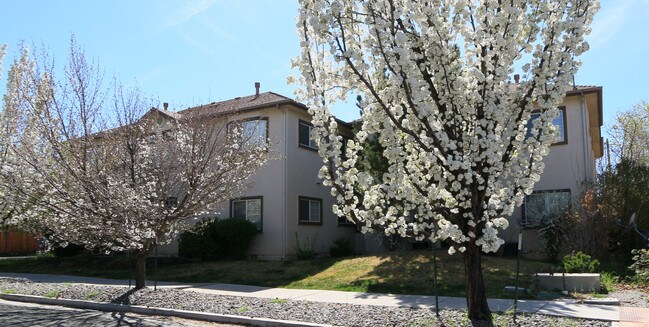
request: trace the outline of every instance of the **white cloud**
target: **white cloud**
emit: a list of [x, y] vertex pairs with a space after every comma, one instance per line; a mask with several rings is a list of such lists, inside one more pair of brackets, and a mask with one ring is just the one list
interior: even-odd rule
[[604, 45], [621, 30], [626, 19], [627, 14], [635, 1], [633, 0], [617, 0], [613, 1], [603, 1], [600, 10], [595, 17], [592, 26], [592, 32], [588, 35], [587, 40], [592, 48], [599, 47]]
[[176, 16], [169, 20], [169, 26], [179, 25], [191, 19], [195, 16], [204, 12], [208, 10], [215, 4], [217, 0], [190, 0], [176, 12]]
[[188, 32], [182, 29], [178, 29], [178, 34], [184, 41], [203, 52], [210, 54], [215, 54], [215, 48], [212, 48], [207, 40], [205, 40], [199, 36], [194, 33]]
[[237, 40], [238, 39], [231, 34], [227, 32], [209, 20], [207, 20], [202, 22], [203, 25], [208, 28], [211, 32], [217, 36], [222, 40], [230, 42], [236, 42]]

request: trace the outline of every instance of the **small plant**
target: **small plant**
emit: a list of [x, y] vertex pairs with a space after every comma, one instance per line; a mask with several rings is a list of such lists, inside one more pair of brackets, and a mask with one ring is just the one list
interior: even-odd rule
[[607, 272], [603, 272], [600, 277], [601, 284], [603, 293], [606, 293], [614, 291], [619, 281], [619, 278], [611, 273]]
[[285, 299], [281, 299], [278, 298], [274, 299], [273, 299], [269, 301], [269, 303], [276, 304], [283, 304], [288, 302], [289, 301]]
[[295, 233], [296, 239], [296, 255], [299, 260], [307, 260], [315, 258], [315, 251], [314, 247], [315, 247], [316, 238], [310, 239], [308, 236], [303, 246], [300, 243], [298, 232]]
[[562, 264], [565, 272], [570, 273], [592, 273], [596, 272], [600, 264], [598, 260], [593, 258], [589, 255], [585, 254], [582, 252], [577, 252], [566, 256], [563, 259]]
[[1, 294], [14, 294], [18, 292], [14, 289], [5, 289], [7, 290], [2, 290]]
[[94, 291], [92, 292], [91, 292], [87, 294], [86, 293], [85, 299], [88, 300], [92, 299], [98, 296], [99, 294], [99, 292], [98, 291]]
[[241, 314], [246, 312], [250, 310], [249, 308], [244, 306], [245, 307], [240, 307], [235, 310], [237, 313]]
[[635, 272], [635, 279], [638, 283], [646, 285], [649, 284], [649, 249], [635, 249], [631, 251], [632, 255], [633, 264], [628, 268]]
[[329, 250], [330, 257], [334, 258], [335, 257], [342, 257], [349, 256], [354, 254], [353, 248], [349, 239], [344, 237], [340, 237], [335, 240], [333, 244]]
[[53, 290], [44, 294], [45, 297], [50, 298], [58, 298], [59, 296], [59, 292], [57, 290]]

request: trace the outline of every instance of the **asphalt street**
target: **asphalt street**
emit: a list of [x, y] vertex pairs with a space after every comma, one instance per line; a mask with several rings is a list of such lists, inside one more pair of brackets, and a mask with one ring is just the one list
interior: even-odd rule
[[45, 326], [78, 327], [94, 326], [105, 327], [121, 326], [154, 327], [158, 326], [181, 327], [203, 326], [220, 327], [234, 327], [234, 325], [221, 324], [197, 321], [191, 321], [182, 319], [166, 317], [148, 317], [136, 315], [128, 313], [115, 313], [87, 310], [74, 309], [55, 306], [48, 306], [33, 304], [0, 300], [0, 327], [7, 327], [11, 326], [20, 327], [41, 327]]

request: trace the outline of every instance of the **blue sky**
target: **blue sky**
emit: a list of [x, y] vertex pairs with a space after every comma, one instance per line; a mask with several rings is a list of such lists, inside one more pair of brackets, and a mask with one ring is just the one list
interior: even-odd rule
[[[191, 1], [157, 0], [67, 1], [5, 0], [0, 3], [0, 44], [5, 43], [9, 45], [8, 55], [13, 54], [22, 40], [28, 44], [43, 45], [50, 49], [58, 63], [63, 64], [72, 33], [89, 57], [95, 57], [106, 72], [106, 83], [116, 73], [125, 84], [136, 81], [144, 92], [163, 102], [169, 102], [171, 109], [178, 110], [194, 105], [227, 99], [254, 93], [254, 82], [261, 82], [261, 91], [272, 91], [292, 97], [294, 88], [286, 83], [287, 76], [291, 75], [290, 59], [299, 53], [299, 44], [295, 30], [296, 0], [201, 0]], [[584, 63], [576, 78], [578, 85], [603, 85], [604, 115], [605, 123], [611, 121], [614, 114], [644, 100], [649, 101], [649, 0], [604, 0], [593, 24], [593, 33], [588, 37], [592, 49], [581, 58]], [[346, 108], [338, 108], [334, 114], [345, 120], [354, 119], [358, 109], [351, 105]], [[4, 91], [5, 79], [0, 82], [0, 92]], [[4, 70], [8, 68], [9, 56], [4, 62]]]

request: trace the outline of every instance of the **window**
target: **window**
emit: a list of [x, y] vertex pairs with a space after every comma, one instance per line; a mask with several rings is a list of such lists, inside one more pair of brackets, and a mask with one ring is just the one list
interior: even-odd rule
[[162, 132], [162, 136], [163, 140], [168, 141], [172, 141], [174, 138], [174, 132], [171, 130], [165, 130], [163, 131]]
[[313, 149], [317, 149], [317, 145], [315, 141], [311, 137], [311, 132], [313, 128], [313, 126], [309, 123], [305, 121], [299, 120], [299, 145], [308, 148]]
[[536, 191], [531, 194], [526, 196], [524, 200], [523, 215], [521, 225], [527, 228], [539, 228], [545, 225], [549, 222], [560, 218], [569, 207], [571, 198], [571, 194], [569, 189], [563, 190]]
[[228, 130], [233, 139], [241, 145], [245, 149], [249, 149], [258, 147], [266, 149], [267, 145], [268, 131], [268, 118], [255, 118], [246, 120], [228, 123]]
[[300, 224], [322, 224], [321, 216], [322, 218], [322, 200], [317, 198], [304, 197], [300, 196], [299, 199], [298, 218]]
[[[559, 115], [552, 122], [558, 129], [559, 135], [559, 139], [554, 144], [567, 144], [566, 127], [565, 107], [561, 106], [563, 107], [559, 107]], [[540, 116], [540, 113], [532, 113], [530, 119], [527, 123], [527, 133], [526, 138], [532, 137], [531, 130], [532, 126], [532, 122]]]
[[256, 225], [258, 230], [261, 231], [263, 226], [262, 211], [262, 197], [249, 197], [245, 198], [237, 199], [231, 201], [231, 217], [245, 219], [252, 222]]
[[178, 206], [178, 198], [176, 197], [170, 196], [165, 199], [165, 205], [169, 210]]
[[342, 140], [341, 153], [341, 159], [343, 160], [347, 160], [348, 158], [346, 153], [347, 147], [347, 143], [350, 139], [350, 138], [343, 136]]

